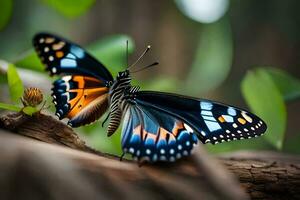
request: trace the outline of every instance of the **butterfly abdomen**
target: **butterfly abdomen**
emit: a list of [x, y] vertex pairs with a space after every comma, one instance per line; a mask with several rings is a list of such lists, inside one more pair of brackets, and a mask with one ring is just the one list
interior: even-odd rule
[[117, 129], [119, 126], [121, 121], [122, 115], [122, 110], [121, 106], [122, 102], [122, 98], [124, 95], [125, 90], [130, 87], [130, 83], [131, 79], [127, 71], [123, 72], [120, 72], [118, 75], [116, 80], [112, 86], [109, 93], [110, 95], [110, 119], [107, 131], [108, 136], [112, 135]]

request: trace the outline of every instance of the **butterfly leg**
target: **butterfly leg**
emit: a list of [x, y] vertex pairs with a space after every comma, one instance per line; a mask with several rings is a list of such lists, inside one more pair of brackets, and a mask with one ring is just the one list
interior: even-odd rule
[[107, 121], [110, 115], [110, 111], [109, 113], [106, 117], [104, 121], [102, 122], [102, 126], [103, 128], [106, 121]]
[[139, 160], [138, 162], [138, 166], [141, 167], [145, 164], [146, 164], [146, 161], [142, 160]]
[[125, 156], [125, 152], [124, 151], [120, 157], [120, 161], [122, 161], [124, 156]]

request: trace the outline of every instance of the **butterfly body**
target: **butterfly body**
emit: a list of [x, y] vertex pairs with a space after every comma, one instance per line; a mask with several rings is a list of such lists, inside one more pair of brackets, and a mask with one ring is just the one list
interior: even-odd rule
[[109, 109], [109, 122], [107, 130], [107, 135], [112, 135], [123, 121], [121, 137], [122, 152], [131, 154], [138, 162], [174, 161], [190, 154], [193, 148], [198, 142], [215, 144], [234, 140], [247, 139], [262, 135], [267, 129], [266, 124], [258, 116], [239, 108], [208, 100], [167, 93], [148, 91], [140, 91], [140, 87], [131, 85], [131, 72], [127, 69], [118, 73], [115, 80], [105, 66], [91, 56], [79, 46], [62, 38], [46, 33], [41, 33], [34, 36], [33, 43], [39, 56], [51, 75], [63, 75], [53, 83], [52, 93], [53, 101], [56, 107], [56, 114], [60, 119], [69, 118], [69, 126], [76, 127], [92, 123], [101, 117]]
[[122, 114], [125, 108], [123, 103], [126, 103], [124, 98], [125, 92], [130, 90], [131, 85], [130, 83], [131, 79], [130, 76], [129, 71], [125, 70], [126, 71], [119, 72], [109, 91], [110, 119], [107, 131], [108, 136], [112, 135], [117, 129], [119, 126], [121, 122]]

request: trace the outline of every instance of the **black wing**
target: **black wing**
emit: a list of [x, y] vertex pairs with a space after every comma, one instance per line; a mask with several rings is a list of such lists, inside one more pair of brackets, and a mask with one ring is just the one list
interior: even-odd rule
[[144, 91], [136, 93], [136, 102], [140, 105], [174, 117], [181, 120], [193, 129], [202, 143], [207, 143], [209, 142], [214, 144], [232, 140], [252, 138], [261, 135], [266, 131], [267, 127], [264, 121], [257, 116], [249, 112], [232, 106], [226, 105], [208, 100], [192, 98], [188, 97], [165, 93]]
[[33, 40], [33, 44], [39, 56], [42, 61], [46, 66], [51, 75], [61, 74], [74, 75], [80, 75], [91, 76], [103, 81], [104, 82], [112, 81], [113, 79], [111, 73], [107, 70], [105, 66], [88, 54], [83, 48], [64, 39], [48, 33], [40, 33], [35, 36]]

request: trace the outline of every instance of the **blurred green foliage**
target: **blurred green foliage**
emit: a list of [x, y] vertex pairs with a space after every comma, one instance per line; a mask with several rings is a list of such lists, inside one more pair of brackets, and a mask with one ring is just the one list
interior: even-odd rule
[[[212, 90], [219, 86], [227, 77], [230, 71], [232, 65], [233, 49], [233, 45], [230, 25], [227, 19], [223, 19], [218, 22], [212, 24], [204, 25], [202, 28], [201, 36], [192, 66], [187, 79], [187, 87], [189, 94], [197, 94], [207, 92]], [[195, 80], [201, 80], [201, 84], [195, 82]]]
[[94, 4], [95, 0], [40, 0], [49, 6], [53, 8], [62, 14], [67, 17], [73, 18], [81, 15], [84, 13]]
[[288, 74], [282, 70], [277, 69], [273, 68], [267, 68], [266, 70], [271, 76], [274, 82], [281, 93], [285, 101], [290, 101], [295, 100], [300, 98], [300, 80], [299, 80]]
[[40, 72], [44, 72], [45, 68], [38, 57], [35, 51], [32, 49], [22, 54], [14, 63], [15, 65], [19, 67], [36, 71]]
[[100, 61], [106, 66], [109, 66], [109, 69], [112, 74], [115, 75], [120, 71], [125, 69], [126, 65], [126, 41], [128, 41], [128, 53], [130, 54], [133, 52], [134, 48], [134, 43], [132, 39], [128, 36], [119, 34], [121, 35], [113, 35], [99, 40], [88, 46], [87, 48], [92, 54], [95, 57]]
[[10, 18], [12, 13], [13, 1], [11, 0], [1, 0], [0, 3], [0, 31], [6, 26], [9, 21]]

